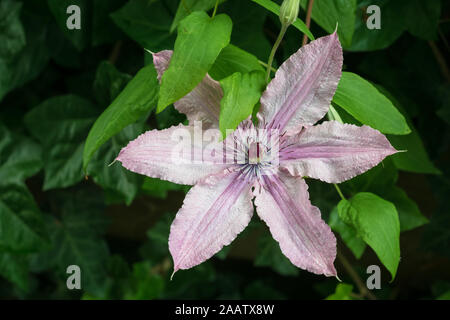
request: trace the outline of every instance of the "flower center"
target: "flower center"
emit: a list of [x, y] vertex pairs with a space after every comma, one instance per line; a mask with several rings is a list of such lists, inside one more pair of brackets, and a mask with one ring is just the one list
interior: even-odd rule
[[263, 150], [262, 145], [261, 147], [260, 142], [251, 142], [249, 147], [248, 150], [247, 157], [248, 155], [248, 163], [251, 164], [259, 164], [261, 161], [263, 154], [262, 155]]
[[260, 179], [265, 175], [270, 175], [276, 172], [279, 162], [279, 152], [280, 138], [282, 138], [277, 130], [269, 129], [262, 127], [255, 127], [251, 121], [243, 121], [229, 138], [232, 143], [233, 147], [228, 149], [238, 165], [241, 165], [245, 176], [251, 179], [255, 178]]

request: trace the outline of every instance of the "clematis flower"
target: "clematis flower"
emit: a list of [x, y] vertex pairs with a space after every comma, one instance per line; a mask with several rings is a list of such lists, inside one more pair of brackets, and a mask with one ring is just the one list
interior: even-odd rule
[[[193, 153], [200, 152], [203, 161], [192, 161], [192, 153], [188, 152], [179, 156], [183, 161], [177, 161], [173, 155], [174, 142], [173, 137], [176, 131], [183, 130], [195, 136], [195, 123], [201, 121], [204, 130], [218, 128], [220, 103], [223, 93], [219, 83], [207, 75], [194, 90], [174, 104], [177, 110], [187, 115], [189, 126], [179, 125], [163, 130], [147, 131], [122, 149], [117, 159], [126, 168], [137, 173], [181, 184], [194, 185], [187, 194], [182, 207], [178, 212], [170, 230], [169, 247], [174, 263], [174, 271], [191, 268], [210, 258], [224, 246], [230, 244], [251, 220], [255, 205], [257, 214], [268, 226], [273, 237], [279, 244], [284, 255], [296, 266], [314, 273], [335, 276], [336, 239], [329, 226], [322, 220], [320, 210], [311, 204], [304, 176], [330, 183], [340, 183], [362, 173], [375, 166], [386, 157], [397, 152], [380, 132], [367, 126], [360, 127], [328, 120], [313, 126], [326, 115], [340, 78], [343, 59], [342, 49], [336, 33], [320, 38], [301, 48], [283, 63], [261, 97], [261, 106], [258, 116], [258, 125], [254, 126], [250, 119], [243, 121], [236, 130], [221, 142], [217, 141], [212, 143], [216, 150], [221, 150], [221, 143], [226, 145], [226, 150], [244, 161], [237, 162], [219, 161], [217, 155], [204, 146], [205, 138], [189, 141]], [[159, 79], [170, 63], [172, 51], [161, 51], [153, 56]], [[268, 144], [268, 137], [273, 137], [276, 131], [279, 150], [276, 154]], [[259, 134], [260, 130], [273, 130], [264, 137]]]

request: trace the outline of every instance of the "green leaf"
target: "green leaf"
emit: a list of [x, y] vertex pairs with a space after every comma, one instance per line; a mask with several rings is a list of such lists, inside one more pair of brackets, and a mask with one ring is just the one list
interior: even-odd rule
[[450, 125], [450, 83], [446, 83], [441, 85], [438, 89], [438, 96], [441, 103], [440, 102], [441, 107], [436, 111], [436, 113], [441, 119], [447, 123], [447, 125]]
[[10, 133], [8, 129], [0, 123], [0, 185], [4, 185], [13, 182], [17, 183], [22, 182], [26, 179], [34, 175], [41, 170], [43, 166], [42, 155], [42, 150], [39, 145], [27, 138], [14, 134]]
[[29, 131], [40, 141], [43, 146], [44, 152], [44, 162], [45, 176], [43, 189], [46, 190], [71, 186], [82, 180], [84, 176], [82, 169], [82, 162], [83, 144], [89, 128], [92, 124], [97, 113], [96, 107], [86, 100], [80, 97], [73, 95], [66, 95], [48, 99], [27, 113], [25, 117], [25, 123]]
[[264, 71], [264, 69], [258, 61], [258, 59], [253, 55], [235, 46], [230, 44], [221, 51], [215, 62], [209, 71], [209, 75], [213, 78], [217, 80], [221, 80], [231, 75], [236, 72], [245, 73], [249, 73], [253, 71]]
[[152, 110], [156, 104], [159, 89], [156, 71], [153, 65], [148, 65], [140, 70], [108, 108], [98, 117], [91, 129], [87, 138], [83, 153], [83, 167], [85, 171], [89, 162], [96, 151], [108, 140], [127, 126], [135, 122]]
[[110, 16], [112, 12], [117, 10], [124, 3], [120, 0], [94, 0], [92, 6], [93, 4], [92, 13], [92, 45], [95, 46], [113, 42], [114, 41], [123, 38], [123, 35], [120, 31], [114, 24]]
[[399, 242], [400, 232], [400, 224], [397, 210], [393, 204], [371, 193], [362, 192], [357, 194], [349, 200], [341, 200], [338, 205], [338, 210], [339, 216], [345, 223], [349, 224], [355, 228], [358, 234], [375, 252], [380, 260], [389, 271], [394, 280], [400, 259], [400, 246]]
[[280, 292], [276, 287], [274, 282], [274, 285], [268, 285], [264, 278], [250, 282], [245, 288], [241, 299], [247, 300], [286, 300], [287, 298], [284, 293]]
[[252, 113], [254, 106], [257, 104], [266, 85], [264, 77], [264, 72], [258, 71], [242, 74], [238, 72], [220, 81], [224, 94], [220, 104], [221, 106], [220, 110], [219, 127], [223, 137], [225, 137], [227, 129], [234, 130], [240, 122], [248, 118]]
[[20, 19], [20, 14], [22, 3], [10, 0], [3, 0], [0, 4], [0, 58], [3, 59], [8, 60], [21, 51], [26, 43], [25, 32]]
[[438, 110], [436, 112], [437, 115], [444, 121], [448, 124], [450, 124], [450, 104], [446, 104], [448, 105], [444, 106]]
[[41, 272], [51, 268], [57, 276], [65, 282], [67, 278], [66, 270], [69, 265], [78, 265], [81, 270], [82, 278], [81, 282], [82, 290], [97, 295], [101, 295], [104, 291], [106, 276], [107, 263], [109, 255], [109, 251], [106, 243], [100, 236], [104, 231], [107, 220], [97, 209], [93, 210], [92, 202], [85, 190], [83, 192], [72, 194], [68, 192], [61, 194], [61, 200], [65, 201], [62, 210], [63, 213], [60, 219], [48, 217], [48, 231], [52, 246], [49, 250], [40, 253], [34, 256], [32, 262], [34, 272]]
[[89, 232], [80, 228], [74, 229], [65, 224], [65, 227], [54, 230], [52, 235], [52, 243], [56, 246], [48, 255], [58, 257], [57, 266], [64, 270], [70, 265], [77, 265], [81, 268], [83, 276], [82, 281], [82, 288], [87, 291], [95, 293], [103, 287], [105, 275], [104, 264], [108, 254], [108, 249], [106, 243], [102, 240], [94, 236]]
[[[384, 199], [393, 203], [398, 211], [400, 223], [400, 228], [401, 232], [416, 228], [424, 224], [428, 223], [428, 219], [423, 216], [415, 202], [409, 198], [403, 190], [395, 186], [398, 176], [398, 172], [392, 160], [386, 158], [382, 163], [367, 172], [352, 179], [344, 183], [343, 186], [349, 189], [350, 193], [365, 192], [371, 192], [376, 194]], [[330, 215], [330, 223], [332, 218]]]
[[389, 99], [382, 94], [370, 83], [356, 74], [348, 72], [343, 72], [336, 92], [333, 101], [362, 123], [370, 126], [384, 133], [402, 135], [410, 133], [411, 131], [407, 124], [405, 119], [402, 114], [398, 111]]
[[176, 108], [172, 105], [168, 107], [164, 110], [164, 111], [155, 115], [156, 120], [157, 124], [157, 129], [164, 129], [169, 128], [172, 126], [180, 124], [188, 125], [188, 121], [186, 115], [182, 113], [175, 109]]
[[421, 242], [421, 248], [426, 252], [432, 252], [437, 253], [441, 256], [450, 257], [450, 215], [448, 214], [450, 211], [450, 203], [448, 200], [450, 192], [450, 182], [449, 178], [443, 177], [437, 177], [431, 180], [435, 183], [432, 184], [433, 190], [433, 197], [436, 201], [436, 206], [433, 210], [430, 222], [425, 228]]
[[161, 294], [164, 288], [164, 279], [159, 275], [152, 272], [150, 263], [146, 262], [141, 262], [133, 265], [133, 271], [131, 279], [131, 288], [125, 293], [124, 298], [128, 300], [149, 300], [158, 298]]
[[40, 212], [26, 186], [21, 184], [0, 185], [0, 251], [6, 251], [18, 253], [25, 253], [40, 250], [46, 247], [47, 241], [45, 238], [45, 229]]
[[227, 245], [229, 246], [224, 246], [220, 251], [215, 254], [215, 257], [221, 260], [225, 260], [232, 247], [231, 245]]
[[45, 16], [39, 12], [35, 12], [34, 8], [27, 8], [32, 5], [32, 1], [24, 3], [21, 14], [22, 19], [25, 30], [27, 43], [24, 48], [10, 59], [5, 59], [0, 57], [0, 100], [9, 92], [23, 85], [29, 81], [37, 77], [46, 66], [49, 59], [49, 49], [42, 43], [46, 43], [48, 31], [48, 26]]
[[101, 192], [93, 186], [85, 186], [82, 188], [75, 188], [55, 191], [53, 194], [54, 203], [63, 218], [64, 222], [74, 228], [83, 227], [98, 235], [105, 233], [110, 223], [110, 218], [104, 214], [106, 207], [104, 201], [99, 195]]
[[172, 214], [167, 213], [163, 215], [161, 219], [150, 229], [146, 232], [149, 239], [164, 248], [164, 252], [167, 253], [168, 251], [168, 241], [170, 230], [170, 226], [174, 217]]
[[153, 197], [162, 199], [166, 199], [170, 191], [174, 191], [185, 190], [186, 186], [177, 184], [167, 181], [155, 178], [145, 177], [144, 182], [142, 186], [142, 191], [149, 195]]
[[[274, 2], [270, 0], [251, 0], [254, 2], [265, 8], [276, 15], [279, 16], [280, 12], [280, 6]], [[310, 40], [314, 40], [314, 37], [307, 27], [303, 21], [298, 18], [293, 24], [296, 28], [302, 32], [307, 35]]]
[[156, 223], [147, 231], [147, 236], [148, 240], [140, 249], [141, 256], [155, 264], [160, 262], [170, 255], [168, 244], [169, 235], [170, 231], [170, 227], [175, 216], [175, 214], [167, 213], [163, 213]]
[[[404, 5], [402, 1], [394, 0], [379, 0], [375, 4], [373, 0], [364, 0], [358, 2], [358, 7], [356, 11], [355, 29], [352, 40], [352, 45], [344, 49], [351, 51], [367, 51], [384, 49], [396, 41], [405, 30], [404, 24], [402, 20], [400, 12], [404, 12]], [[373, 4], [380, 6], [381, 16], [381, 29], [368, 29], [366, 22], [368, 17], [367, 11], [367, 7]]]
[[330, 227], [333, 231], [338, 232], [341, 238], [346, 245], [352, 252], [356, 258], [356, 259], [360, 259], [366, 248], [366, 244], [358, 235], [356, 230], [351, 226], [345, 223], [339, 218], [338, 211], [337, 207], [335, 207], [330, 214], [329, 223], [328, 223]]
[[84, 293], [80, 300], [124, 300], [124, 292], [129, 288], [130, 284], [130, 278], [131, 272], [127, 262], [124, 257], [118, 254], [114, 254], [109, 256], [107, 262], [107, 275], [105, 280], [105, 284], [102, 291], [94, 295], [90, 293]]
[[16, 285], [21, 289], [28, 292], [29, 285], [28, 262], [25, 255], [21, 255], [4, 252], [0, 252], [0, 275]]
[[423, 216], [420, 210], [415, 202], [408, 197], [404, 190], [397, 187], [392, 187], [387, 191], [383, 194], [383, 198], [393, 203], [398, 211], [400, 224], [400, 228], [401, 232], [411, 230], [418, 227], [428, 223], [430, 221], [425, 217]]
[[[337, 27], [338, 35], [343, 47], [347, 47], [351, 45], [354, 30], [357, 1], [355, 0], [316, 0], [313, 5], [311, 18], [328, 33], [333, 33]], [[302, 8], [305, 9], [307, 5], [307, 1], [301, 1]]]
[[425, 1], [421, 0], [404, 0], [404, 8], [402, 16], [408, 31], [415, 36], [425, 40], [436, 40], [439, 21], [441, 13], [441, 0], [429, 0]]
[[437, 300], [450, 300], [450, 290], [448, 290], [448, 291], [442, 294], [435, 299]]
[[[73, 44], [81, 52], [90, 42], [90, 34], [91, 24], [87, 21], [91, 20], [91, 3], [86, 0], [47, 0], [48, 5], [60, 29], [64, 34]], [[71, 14], [67, 14], [67, 8], [71, 5], [76, 5], [80, 7], [80, 11], [81, 29], [72, 29], [72, 30], [67, 27], [67, 19]]]
[[355, 177], [348, 181], [341, 184], [345, 187], [349, 187], [351, 193], [364, 192], [371, 192], [381, 194], [394, 186], [398, 179], [398, 171], [393, 162], [390, 158], [386, 158], [380, 164], [366, 172], [360, 175]]
[[[218, 294], [213, 284], [217, 284], [218, 276], [215, 269], [211, 263], [202, 263], [194, 269], [186, 270], [182, 272], [177, 272], [172, 281], [168, 282], [167, 287], [164, 293], [164, 299], [181, 299], [186, 296], [193, 297], [197, 299], [204, 299]], [[227, 280], [229, 284], [231, 281]]]
[[126, 146], [129, 142], [133, 140], [145, 130], [145, 124], [138, 123], [128, 126], [101, 147], [95, 155], [87, 168], [87, 172], [98, 185], [102, 186], [105, 191], [110, 193], [107, 199], [107, 203], [119, 203], [124, 202], [128, 205], [130, 205], [138, 193], [139, 188], [142, 184], [143, 177], [124, 168], [118, 162], [111, 165], [117, 157], [121, 149]]
[[441, 171], [435, 167], [429, 157], [422, 141], [418, 133], [404, 108], [396, 98], [390, 94], [387, 90], [382, 87], [377, 85], [376, 88], [390, 100], [406, 118], [408, 125], [412, 131], [410, 134], [401, 136], [387, 136], [392, 145], [398, 150], [402, 150], [407, 152], [401, 152], [391, 156], [392, 159], [397, 168], [401, 170], [420, 173], [441, 174]]
[[298, 268], [293, 265], [283, 254], [278, 244], [271, 236], [267, 231], [266, 233], [261, 236], [259, 240], [258, 251], [255, 258], [254, 263], [255, 266], [264, 267], [271, 267], [275, 271], [280, 274], [284, 276], [297, 276], [299, 272]]
[[387, 136], [392, 145], [398, 150], [403, 150], [407, 152], [398, 153], [392, 156], [392, 158], [396, 166], [401, 170], [419, 173], [437, 174], [441, 174], [440, 170], [436, 168], [429, 158], [422, 141], [416, 129], [410, 125], [412, 128], [413, 132], [405, 136]]
[[267, 16], [272, 14], [262, 6], [255, 5], [252, 1], [234, 1], [226, 1], [221, 7], [221, 10], [229, 15], [233, 22], [233, 30], [230, 42], [242, 49], [254, 55], [265, 62], [270, 53], [272, 46], [265, 33], [266, 29], [265, 24], [267, 20]]
[[180, 22], [178, 29], [178, 35], [175, 43], [174, 52], [168, 68], [164, 73], [161, 80], [161, 88], [158, 103], [157, 112], [161, 112], [169, 105], [183, 97], [195, 88], [204, 78], [223, 48], [227, 46], [230, 40], [232, 25], [231, 19], [226, 15], [222, 14], [211, 18], [204, 12], [195, 12]]
[[[215, 6], [217, 0], [184, 0], [180, 1], [175, 17], [170, 28], [170, 32], [173, 32], [177, 27], [180, 21], [187, 17], [191, 12], [198, 11], [207, 11], [211, 9]], [[218, 4], [222, 3], [227, 0], [219, 0]]]
[[111, 14], [111, 18], [120, 29], [132, 39], [139, 43], [143, 47], [154, 51], [158, 51], [172, 46], [173, 41], [173, 37], [169, 32], [172, 17], [168, 11], [162, 1], [131, 0], [126, 3], [123, 7]]
[[335, 293], [332, 294], [326, 298], [324, 299], [327, 300], [355, 300], [351, 297], [352, 289], [353, 291], [353, 286], [349, 284], [341, 283], [339, 283], [336, 287]]
[[107, 61], [102, 61], [98, 67], [97, 70], [94, 83], [93, 85], [94, 89], [94, 94], [99, 105], [105, 107], [109, 105], [120, 93], [125, 87], [132, 78], [130, 75], [120, 72], [116, 69], [114, 65]]
[[58, 65], [63, 67], [72, 69], [81, 68], [81, 57], [82, 53], [77, 50], [74, 50], [74, 47], [72, 43], [59, 29], [55, 22], [53, 22], [48, 33], [48, 48], [50, 55], [51, 59]]

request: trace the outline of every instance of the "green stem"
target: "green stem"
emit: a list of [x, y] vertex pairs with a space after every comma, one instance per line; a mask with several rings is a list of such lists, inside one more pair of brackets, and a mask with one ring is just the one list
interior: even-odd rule
[[346, 200], [346, 199], [342, 192], [340, 188], [337, 184], [333, 184], [335, 187], [338, 193], [342, 200]]
[[212, 16], [212, 18], [214, 18], [216, 14], [219, 2], [219, 0], [216, 0], [216, 1], [214, 9]]
[[274, 45], [270, 54], [267, 66], [266, 77], [266, 83], [268, 83], [269, 82], [272, 65], [275, 54], [283, 38], [285, 33], [286, 33], [287, 28], [288, 27], [283, 24], [282, 26], [279, 34]]
[[336, 109], [331, 105], [330, 104], [329, 110], [327, 114], [327, 116], [329, 120], [335, 120], [341, 123], [343, 123], [343, 121]]
[[[339, 114], [334, 107], [330, 104], [329, 110], [327, 114], [328, 119], [331, 120], [335, 120], [341, 123], [343, 123], [343, 122]], [[342, 200], [346, 200], [346, 199], [342, 192], [340, 188], [337, 184], [333, 184]]]
[[[269, 65], [264, 62], [260, 60], [258, 60], [259, 64], [260, 64], [264, 67], [267, 68], [268, 66]], [[271, 67], [271, 71], [274, 72], [275, 72], [278, 70], [273, 67]]]

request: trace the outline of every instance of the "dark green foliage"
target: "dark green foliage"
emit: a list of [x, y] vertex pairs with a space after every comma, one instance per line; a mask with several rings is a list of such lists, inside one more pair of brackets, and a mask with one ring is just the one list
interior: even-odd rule
[[[257, 110], [259, 97], [264, 86], [264, 66], [280, 27], [277, 15], [281, 1], [255, 0], [220, 0], [215, 17], [211, 18], [216, 0], [1, 0], [0, 5], [0, 299], [337, 299], [342, 300], [359, 299], [358, 290], [338, 259], [335, 264], [342, 282], [308, 273], [295, 267], [283, 254], [264, 223], [255, 214], [246, 231], [207, 262], [191, 269], [178, 271], [171, 282], [172, 262], [168, 244], [170, 226], [190, 187], [132, 173], [114, 161], [122, 148], [146, 130], [167, 128], [188, 121], [172, 106], [174, 102], [195, 87], [207, 72], [222, 85], [225, 94], [221, 112], [221, 129], [232, 128]], [[382, 265], [382, 291], [373, 292], [380, 298], [449, 299], [450, 216], [449, 196], [450, 94], [448, 71], [449, 2], [437, 0], [316, 0], [313, 8], [310, 38], [323, 36], [334, 31], [338, 22], [338, 34], [344, 50], [344, 74], [332, 104], [343, 122], [369, 125], [387, 134], [393, 146], [402, 151], [365, 173], [339, 185], [346, 200], [341, 200], [333, 185], [307, 179], [312, 204], [318, 207], [338, 239], [338, 248], [365, 282], [367, 265]], [[301, 8], [298, 21], [289, 29], [278, 50], [273, 66], [277, 67], [300, 47], [305, 27], [305, 10]], [[160, 86], [150, 52], [166, 49], [175, 50], [174, 59]], [[79, 265], [82, 272], [82, 290], [67, 290], [67, 269], [70, 265]], [[380, 30], [366, 29], [367, 5], [380, 5], [382, 17]], [[82, 30], [67, 30], [67, 5], [78, 5], [81, 9]], [[395, 282], [388, 281], [397, 273]]]

